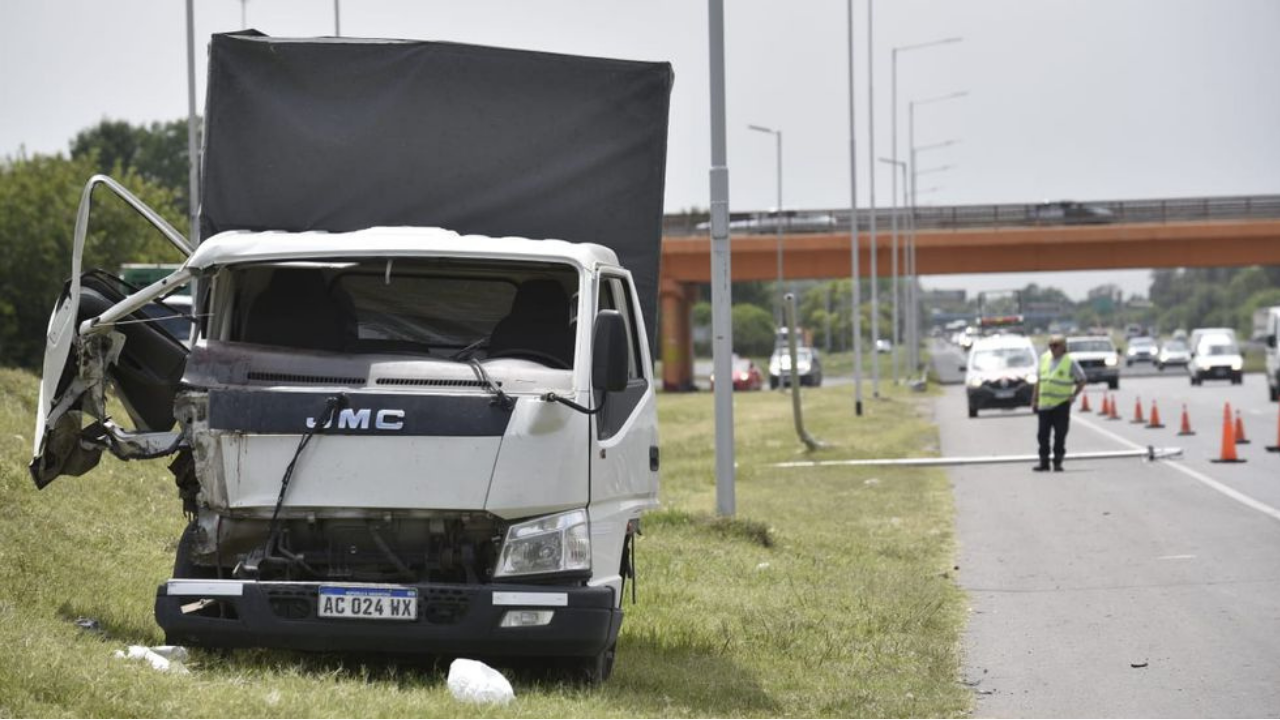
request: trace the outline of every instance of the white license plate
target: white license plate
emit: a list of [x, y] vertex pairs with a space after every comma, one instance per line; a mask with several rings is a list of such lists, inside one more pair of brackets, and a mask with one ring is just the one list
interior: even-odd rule
[[343, 618], [412, 621], [417, 619], [417, 597], [415, 589], [392, 587], [360, 587], [320, 586], [318, 598], [318, 615], [323, 618]]

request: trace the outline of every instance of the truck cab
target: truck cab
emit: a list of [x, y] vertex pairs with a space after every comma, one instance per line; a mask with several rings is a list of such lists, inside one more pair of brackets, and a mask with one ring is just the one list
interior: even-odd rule
[[[151, 323], [138, 322], [161, 291], [154, 286], [125, 297], [99, 291], [92, 279], [69, 284], [52, 319], [31, 472], [38, 486], [91, 469], [104, 449], [124, 459], [168, 458], [189, 525], [179, 541], [173, 576], [156, 590], [156, 616], [170, 643], [212, 647], [274, 646], [301, 649], [550, 657], [597, 681], [610, 672], [641, 513], [658, 503], [658, 436], [648, 339], [632, 278], [609, 248], [587, 243], [462, 235], [439, 228], [373, 228], [348, 233], [227, 231], [205, 240], [161, 286], [197, 281], [196, 326], [190, 350]], [[130, 428], [117, 425], [104, 411], [108, 383], [130, 411]]]

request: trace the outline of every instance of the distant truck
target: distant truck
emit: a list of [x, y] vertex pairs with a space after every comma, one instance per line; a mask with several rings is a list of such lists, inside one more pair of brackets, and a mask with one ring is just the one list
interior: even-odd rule
[[[539, 657], [579, 678], [598, 683], [611, 674], [627, 585], [633, 591], [640, 515], [658, 503], [659, 453], [649, 327], [655, 310], [671, 66], [448, 44], [343, 39], [288, 40], [238, 33], [214, 37], [211, 52], [200, 245], [194, 246], [112, 180], [94, 177], [83, 195], [71, 277], [51, 315], [30, 472], [37, 486], [91, 471], [104, 451], [126, 460], [167, 458], [188, 525], [177, 544], [173, 573], [156, 591], [155, 616], [170, 643], [212, 647], [268, 646], [309, 650]], [[155, 225], [188, 259], [138, 292], [111, 274], [80, 270], [93, 186], [109, 186]], [[194, 281], [198, 323], [190, 349], [148, 319], [157, 300]], [[102, 389], [115, 384], [129, 418], [108, 417]]]

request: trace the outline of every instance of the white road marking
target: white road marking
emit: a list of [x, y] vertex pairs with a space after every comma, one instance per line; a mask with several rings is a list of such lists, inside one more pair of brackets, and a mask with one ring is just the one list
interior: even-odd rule
[[1163, 556], [1156, 558], [1159, 560], [1181, 560], [1194, 559], [1197, 557], [1192, 554], [1184, 554], [1182, 555], [1173, 555]]
[[[1196, 470], [1175, 461], [1162, 461], [1165, 465], [1178, 471], [1216, 491], [1246, 506], [1263, 513], [1275, 519], [1280, 521], [1280, 510], [1234, 489]], [[1077, 417], [1073, 420], [1123, 445], [1133, 448], [1140, 449], [1144, 447], [1099, 426], [1083, 418]]]

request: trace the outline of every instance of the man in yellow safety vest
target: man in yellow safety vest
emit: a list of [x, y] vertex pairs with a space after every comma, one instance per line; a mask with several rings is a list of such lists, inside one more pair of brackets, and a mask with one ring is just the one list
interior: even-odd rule
[[1040, 358], [1037, 383], [1032, 396], [1032, 408], [1038, 415], [1039, 464], [1032, 468], [1036, 471], [1041, 472], [1050, 470], [1050, 434], [1053, 434], [1053, 471], [1062, 471], [1065, 452], [1065, 440], [1069, 427], [1071, 405], [1086, 385], [1087, 376], [1077, 361], [1066, 353], [1066, 341], [1064, 336], [1055, 334], [1049, 337], [1048, 350]]

